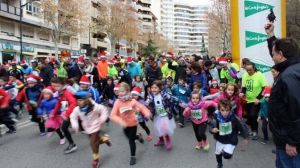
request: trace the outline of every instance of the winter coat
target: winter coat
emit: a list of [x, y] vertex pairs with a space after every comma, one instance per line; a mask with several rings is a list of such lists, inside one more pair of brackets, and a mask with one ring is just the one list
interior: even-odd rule
[[79, 130], [78, 118], [79, 119], [80, 119], [83, 128], [87, 134], [91, 134], [100, 131], [101, 127], [102, 124], [107, 120], [108, 116], [108, 111], [106, 107], [97, 103], [93, 102], [93, 108], [88, 112], [81, 112], [79, 106], [75, 107], [71, 115], [70, 114], [70, 119], [72, 127], [75, 130]]
[[178, 79], [181, 78], [186, 79], [186, 74], [187, 76], [186, 70], [187, 66], [185, 65], [180, 65], [180, 64], [175, 66], [172, 64], [168, 64], [168, 68], [175, 71], [175, 77], [174, 81], [177, 85], [178, 83]]
[[113, 66], [112, 67], [108, 67], [108, 76], [111, 77], [118, 76], [118, 72], [116, 68]]
[[164, 64], [162, 68], [161, 69], [162, 75], [163, 73], [163, 78], [168, 78], [166, 77], [171, 76], [173, 79], [174, 81], [176, 73], [174, 70], [168, 68], [169, 65], [167, 64], [173, 64], [171, 65], [176, 66], [178, 65], [177, 62], [173, 61], [174, 62]]
[[53, 68], [52, 70], [51, 66], [47, 65], [46, 67], [41, 69], [40, 72], [39, 76], [44, 80], [42, 81], [45, 86], [50, 86], [51, 84], [51, 79], [52, 79], [54, 75], [53, 74]]
[[189, 87], [184, 86], [177, 84], [178, 85], [174, 85], [172, 88], [172, 94], [177, 97], [177, 98], [185, 103], [188, 103], [188, 100], [191, 93], [191, 89], [190, 91]]
[[114, 97], [114, 84], [109, 85], [107, 84], [104, 89], [102, 94], [104, 98], [111, 99], [111, 101]]
[[89, 93], [91, 94], [91, 98], [97, 103], [100, 103], [101, 102], [100, 97], [100, 95], [97, 89], [92, 86], [89, 86]]
[[100, 61], [97, 66], [99, 76], [99, 80], [104, 79], [106, 79], [108, 75], [108, 65], [107, 61]]
[[68, 74], [68, 78], [76, 78], [74, 79], [79, 80], [84, 73], [83, 69], [80, 68], [77, 63], [75, 64], [69, 69]]
[[266, 119], [268, 118], [268, 104], [265, 99], [262, 99], [261, 102], [261, 108], [259, 113], [259, 117]]
[[49, 115], [53, 110], [54, 109], [57, 102], [57, 99], [55, 98], [54, 98], [47, 100], [48, 99], [43, 99], [40, 103], [37, 109], [37, 115], [40, 117], [42, 117], [44, 114]]
[[22, 74], [28, 75], [32, 74], [33, 70], [31, 66], [28, 66], [25, 70], [22, 66], [21, 71], [24, 73]]
[[217, 98], [213, 100], [218, 103], [221, 99], [225, 99], [230, 100], [232, 105], [232, 109], [235, 115], [236, 115], [241, 119], [242, 119], [243, 113], [243, 105], [239, 96], [238, 95], [231, 97], [230, 97], [225, 93], [222, 94]]
[[118, 73], [119, 79], [120, 77], [119, 83], [124, 82], [125, 82], [131, 86], [132, 84], [132, 79], [130, 75], [127, 70], [121, 69]]
[[0, 108], [5, 107], [5, 108], [8, 107], [10, 100], [10, 96], [4, 89], [0, 89]]
[[24, 101], [26, 104], [28, 111], [30, 111], [39, 106], [39, 104], [42, 99], [42, 94], [43, 86], [42, 86], [38, 84], [31, 88], [30, 87], [26, 87], [20, 92], [19, 92], [17, 97], [16, 98], [17, 104], [19, 104]]
[[[192, 122], [196, 124], [200, 124], [205, 122], [208, 121], [208, 107], [213, 107], [217, 108], [217, 103], [216, 103], [213, 101], [200, 101], [199, 103], [195, 105], [191, 102], [188, 103], [188, 107], [186, 107], [183, 113], [184, 116], [187, 117], [191, 117]], [[194, 113], [196, 114], [193, 114]]]
[[189, 84], [192, 90], [193, 84], [194, 82], [199, 81], [200, 81], [201, 85], [201, 89], [203, 90], [202, 92], [202, 96], [206, 96], [207, 95], [208, 87], [208, 83], [206, 75], [204, 71], [200, 72], [202, 73], [199, 73], [191, 75], [191, 83]]
[[133, 78], [137, 75], [142, 76], [143, 73], [141, 68], [139, 64], [134, 62], [128, 65], [127, 66], [127, 70], [129, 73], [131, 77], [132, 78]]
[[75, 98], [71, 92], [65, 89], [60, 93], [58, 93], [57, 103], [54, 109], [51, 113], [51, 115], [55, 116], [60, 112], [68, 118], [69, 118], [73, 110], [77, 105], [76, 99]]
[[160, 68], [158, 67], [154, 68], [150, 66], [147, 66], [145, 69], [145, 76], [147, 83], [148, 81], [149, 86], [151, 86], [152, 82], [156, 80], [161, 80], [162, 78], [162, 73]]

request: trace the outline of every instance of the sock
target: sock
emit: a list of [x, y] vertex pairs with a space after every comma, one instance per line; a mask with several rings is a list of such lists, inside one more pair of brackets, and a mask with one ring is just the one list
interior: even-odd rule
[[220, 155], [216, 155], [216, 159], [218, 164], [221, 165], [222, 165], [222, 154], [218, 154]]
[[165, 136], [167, 142], [168, 142], [172, 141], [170, 140], [170, 136], [168, 135]]
[[99, 154], [97, 153], [93, 153], [93, 160], [99, 160]]

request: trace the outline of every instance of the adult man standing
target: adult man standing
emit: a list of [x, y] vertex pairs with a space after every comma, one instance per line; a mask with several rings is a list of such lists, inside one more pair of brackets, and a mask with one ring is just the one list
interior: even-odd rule
[[51, 84], [51, 82], [50, 82], [53, 76], [54, 76], [53, 74], [53, 70], [51, 66], [44, 61], [40, 61], [42, 62], [39, 62], [40, 76], [43, 80], [42, 83], [46, 86], [50, 86]]
[[273, 86], [269, 102], [269, 116], [270, 128], [273, 133], [276, 147], [276, 168], [300, 168], [300, 96], [300, 90], [298, 89], [300, 85], [300, 65], [299, 48], [297, 44], [294, 40], [288, 38], [278, 39], [274, 36], [274, 27], [273, 23], [269, 23], [264, 27], [269, 38], [268, 41], [269, 50], [276, 67], [280, 73]]

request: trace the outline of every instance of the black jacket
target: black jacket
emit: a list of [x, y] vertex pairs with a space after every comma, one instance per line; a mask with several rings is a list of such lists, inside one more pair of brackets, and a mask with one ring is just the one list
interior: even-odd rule
[[120, 77], [119, 83], [124, 82], [125, 82], [131, 86], [132, 86], [132, 79], [128, 71], [123, 69], [121, 69], [118, 73], [119, 79]]
[[[285, 144], [296, 146], [299, 152], [300, 146], [300, 88], [299, 90], [300, 82], [300, 57], [296, 56], [276, 65], [276, 66], [280, 73], [273, 85], [268, 107], [270, 127], [274, 137], [274, 142], [277, 147], [285, 149]], [[276, 38], [274, 37], [268, 40], [269, 48], [272, 49], [271, 45]]]
[[186, 81], [186, 74], [187, 76], [186, 70], [187, 66], [185, 65], [177, 65], [175, 66], [171, 64], [173, 63], [169, 63], [168, 66], [168, 68], [174, 70], [176, 72], [175, 77], [174, 83], [175, 82], [177, 85], [178, 83], [178, 79], [181, 78], [185, 79]]
[[155, 68], [155, 69], [150, 66], [147, 66], [145, 71], [145, 75], [146, 81], [147, 81], [149, 86], [151, 86], [152, 82], [154, 82], [156, 80], [161, 80], [162, 78], [162, 73], [160, 68], [158, 67]]
[[70, 78], [74, 78], [77, 80], [75, 81], [79, 81], [81, 77], [84, 73], [83, 70], [80, 69], [78, 65], [79, 64], [76, 64], [70, 68], [68, 72], [68, 77]]
[[50, 86], [51, 84], [51, 80], [53, 76], [53, 70], [51, 66], [49, 65], [45, 66], [47, 67], [41, 69], [40, 72], [40, 74], [39, 74], [42, 79], [43, 79], [42, 83], [46, 86]]
[[[243, 124], [241, 120], [237, 117], [234, 115], [232, 115], [230, 120], [227, 122], [231, 122], [232, 128], [232, 133], [228, 135], [224, 135], [222, 136], [218, 133], [214, 134], [214, 137], [215, 139], [223, 144], [228, 144], [237, 145], [238, 143], [238, 134], [240, 130], [242, 136], [245, 138], [247, 138], [248, 132], [246, 128], [245, 124]], [[214, 127], [219, 129], [219, 124], [220, 124], [216, 116], [215, 116], [214, 120], [210, 123], [210, 133]]]

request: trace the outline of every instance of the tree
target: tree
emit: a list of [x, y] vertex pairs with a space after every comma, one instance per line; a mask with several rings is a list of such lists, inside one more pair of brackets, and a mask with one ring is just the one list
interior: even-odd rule
[[156, 47], [153, 41], [154, 40], [149, 39], [151, 40], [148, 40], [147, 45], [144, 49], [143, 47], [142, 54], [144, 56], [156, 56], [154, 55], [158, 54], [158, 47]]
[[229, 0], [211, 0], [212, 2], [212, 6], [209, 10], [208, 15], [207, 13], [209, 28], [209, 54], [212, 55], [217, 55], [231, 48], [231, 42], [230, 13], [230, 4]]
[[287, 35], [289, 37], [291, 37], [297, 40], [297, 41], [300, 46], [300, 1], [298, 0], [287, 0]]
[[41, 0], [41, 17], [43, 17], [45, 23], [51, 27], [51, 34], [53, 41], [55, 45], [55, 54], [58, 58], [58, 44], [62, 38], [68, 38], [72, 37], [77, 36], [86, 29], [90, 21], [90, 17], [87, 13], [88, 8], [84, 0]]

